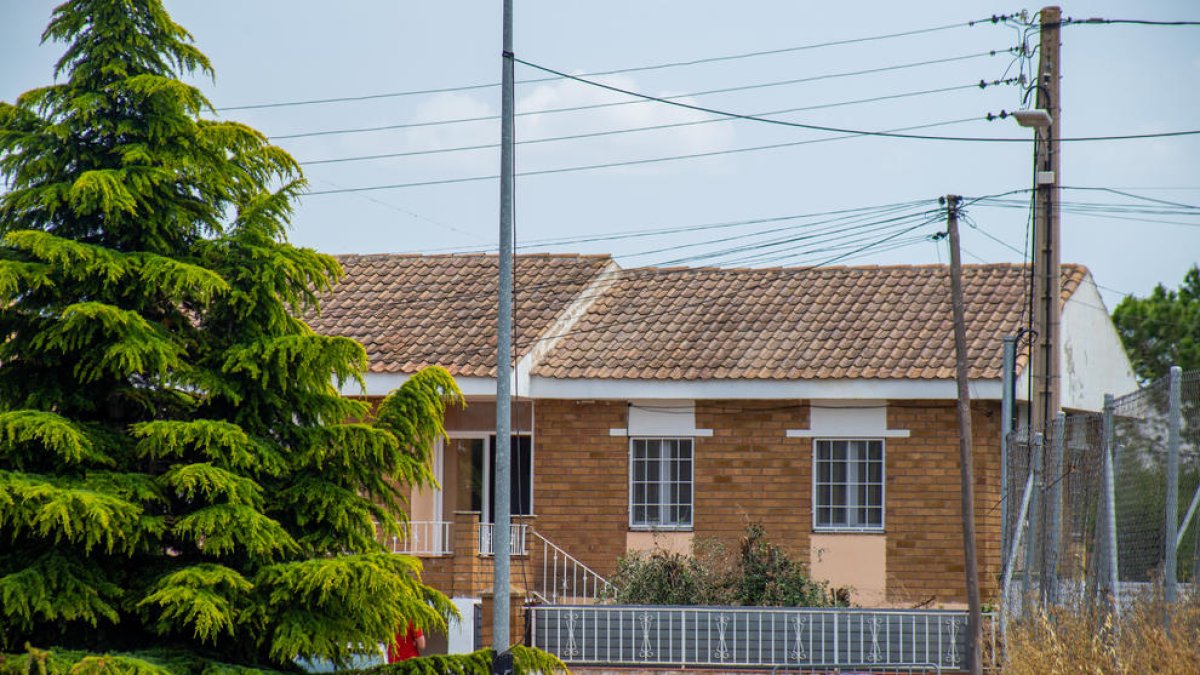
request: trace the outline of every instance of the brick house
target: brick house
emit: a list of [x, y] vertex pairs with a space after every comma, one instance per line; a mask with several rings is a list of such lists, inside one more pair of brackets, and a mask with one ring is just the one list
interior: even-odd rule
[[[560, 589], [570, 598], [586, 572], [571, 566], [570, 589], [547, 571], [578, 563], [604, 577], [627, 551], [659, 547], [686, 551], [696, 537], [737, 538], [749, 521], [764, 524], [771, 539], [809, 563], [814, 576], [854, 588], [854, 602], [865, 605], [957, 604], [963, 601], [953, 343], [947, 269], [940, 266], [720, 269], [661, 268], [621, 269], [607, 256], [527, 255], [516, 262], [513, 482], [515, 533], [525, 555], [514, 562], [513, 587], [543, 599]], [[454, 597], [479, 598], [490, 586], [488, 549], [493, 451], [496, 256], [342, 255], [346, 276], [311, 323], [317, 331], [354, 337], [365, 345], [370, 361], [366, 397], [384, 396], [422, 366], [443, 365], [455, 375], [470, 404], [446, 417], [449, 439], [438, 448], [433, 468], [443, 488], [412, 495], [412, 536], [395, 547], [426, 557], [426, 580]], [[999, 467], [1002, 337], [1021, 327], [1028, 269], [1006, 264], [965, 266], [981, 583], [985, 599], [996, 594], [999, 565]], [[1089, 272], [1079, 265], [1063, 265], [1062, 351], [1064, 408], [1099, 410], [1104, 392], [1133, 389], [1133, 375]], [[1024, 393], [1024, 360], [1017, 390]]]

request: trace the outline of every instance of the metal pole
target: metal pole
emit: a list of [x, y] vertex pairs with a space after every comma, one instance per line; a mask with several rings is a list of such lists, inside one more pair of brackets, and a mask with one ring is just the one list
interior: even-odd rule
[[497, 374], [494, 518], [492, 547], [494, 555], [493, 647], [497, 655], [507, 651], [510, 644], [510, 597], [511, 451], [511, 397], [512, 357], [513, 269], [514, 121], [515, 117], [513, 43], [513, 0], [503, 0], [503, 34], [502, 57], [500, 206], [497, 357]]
[[1030, 474], [1032, 478], [1032, 493], [1029, 501], [1027, 534], [1026, 539], [1026, 550], [1021, 602], [1030, 597], [1035, 576], [1041, 582], [1042, 574], [1038, 568], [1039, 560], [1037, 553], [1039, 542], [1038, 526], [1039, 522], [1040, 495], [1044, 489], [1041, 467], [1044, 460], [1044, 435], [1040, 432], [1035, 434], [1033, 447], [1030, 459]]
[[1015, 523], [1011, 549], [1005, 563], [1001, 594], [1001, 631], [1003, 635], [1006, 631], [1007, 618], [1013, 573], [1016, 564], [1023, 531], [1022, 525], [1028, 512], [1030, 498], [1034, 488], [1033, 475], [1029, 474], [1026, 480], [1023, 492], [1022, 502], [1018, 513], [1018, 517]]
[[950, 252], [951, 299], [953, 317], [956, 359], [957, 405], [959, 428], [962, 528], [968, 609], [968, 628], [967, 666], [971, 675], [980, 675], [982, 671], [982, 638], [981, 605], [977, 563], [974, 497], [974, 476], [972, 450], [972, 427], [968, 373], [968, 361], [958, 223], [959, 196], [949, 194], [946, 198]]
[[1114, 615], [1119, 619], [1121, 613], [1118, 558], [1118, 546], [1116, 520], [1115, 485], [1115, 442], [1113, 430], [1114, 400], [1112, 394], [1106, 394], [1104, 400], [1103, 431], [1105, 506], [1105, 522], [1101, 524], [1105, 530], [1106, 557], [1108, 581]]
[[1169, 605], [1176, 600], [1177, 568], [1177, 557], [1179, 502], [1179, 476], [1181, 409], [1181, 389], [1182, 369], [1178, 366], [1172, 366], [1169, 375], [1169, 387], [1166, 500], [1165, 509], [1165, 556], [1164, 575], [1165, 579], [1164, 592], [1168, 610], [1165, 617], [1165, 626], [1170, 629], [1170, 616]]
[[1009, 469], [1009, 437], [1013, 430], [1013, 419], [1015, 380], [1016, 336], [1003, 336], [1003, 359], [1001, 417], [1001, 462], [1000, 466], [1001, 506], [1001, 541], [1002, 563], [1007, 560], [1012, 534], [1010, 520], [1011, 507], [1009, 502], [1011, 498], [1008, 473]]
[[1051, 442], [1051, 456], [1049, 467], [1050, 490], [1048, 500], [1049, 507], [1042, 582], [1042, 594], [1043, 602], [1047, 607], [1057, 603], [1059, 550], [1061, 538], [1062, 503], [1063, 481], [1065, 480], [1064, 457], [1066, 415], [1060, 412], [1055, 417]]

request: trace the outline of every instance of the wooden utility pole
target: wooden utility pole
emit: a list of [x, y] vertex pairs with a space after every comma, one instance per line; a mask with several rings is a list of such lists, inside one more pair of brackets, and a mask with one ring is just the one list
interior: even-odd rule
[[972, 449], [972, 427], [968, 378], [969, 374], [958, 221], [959, 195], [949, 195], [945, 197], [950, 256], [951, 299], [956, 360], [957, 406], [960, 440], [961, 511], [968, 607], [967, 654], [967, 670], [973, 675], [982, 674], [982, 636], [980, 594], [977, 564], [974, 497], [974, 475]]
[[1035, 252], [1033, 263], [1034, 295], [1033, 328], [1036, 334], [1036, 345], [1032, 358], [1032, 382], [1035, 393], [1031, 402], [1031, 430], [1048, 434], [1048, 425], [1061, 407], [1060, 330], [1061, 297], [1059, 192], [1060, 178], [1060, 162], [1059, 149], [1061, 107], [1060, 90], [1060, 45], [1061, 7], [1049, 6], [1040, 11], [1041, 30], [1038, 74], [1035, 83], [1037, 108], [1049, 112], [1050, 125], [1036, 129], [1035, 177], [1036, 195], [1034, 230]]

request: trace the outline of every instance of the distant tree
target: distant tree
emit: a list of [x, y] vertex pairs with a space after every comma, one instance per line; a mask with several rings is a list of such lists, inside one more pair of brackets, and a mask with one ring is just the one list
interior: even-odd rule
[[1145, 298], [1126, 297], [1114, 310], [1113, 319], [1138, 378], [1145, 382], [1167, 375], [1170, 366], [1177, 365], [1186, 370], [1200, 369], [1200, 266], [1193, 266], [1186, 274], [1179, 290], [1167, 290], [1161, 283]]
[[442, 627], [454, 608], [444, 596], [419, 581], [419, 560], [385, 552], [376, 532], [398, 533], [405, 517], [402, 485], [429, 484], [428, 451], [440, 433], [444, 405], [461, 397], [450, 374], [436, 367], [417, 374], [382, 403], [369, 424], [367, 404], [340, 396], [335, 383], [361, 381], [366, 352], [353, 340], [317, 335], [299, 318], [342, 274], [334, 258], [288, 244], [285, 233], [292, 206], [304, 183], [297, 162], [259, 133], [239, 123], [201, 119], [211, 104], [179, 75], [212, 69], [158, 0], [73, 0], [58, 7], [42, 39], [68, 43], [54, 74], [62, 80], [0, 105], [0, 169], [9, 190], [0, 197], [0, 648], [0, 667], [117, 672], [206, 672], [213, 664], [292, 669], [294, 658], [346, 659], [375, 651], [409, 618], [428, 630]]

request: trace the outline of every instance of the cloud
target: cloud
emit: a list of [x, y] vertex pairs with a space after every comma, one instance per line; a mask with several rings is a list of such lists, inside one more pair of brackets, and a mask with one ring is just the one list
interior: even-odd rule
[[[517, 108], [521, 113], [617, 103], [625, 104], [568, 112], [524, 115], [518, 118], [517, 140], [534, 139], [687, 123], [711, 119], [710, 115], [660, 103], [639, 101], [628, 96], [568, 80], [562, 80], [537, 86], [519, 100]], [[593, 164], [719, 151], [730, 148], [734, 135], [732, 126], [726, 122], [680, 126], [554, 142], [524, 144], [519, 151], [526, 159], [525, 168], [533, 170], [585, 164]], [[633, 79], [626, 76], [597, 78], [606, 84], [634, 91], [644, 91]], [[626, 171], [666, 171], [672, 164], [655, 164], [622, 168]], [[698, 103], [691, 98], [681, 98], [681, 102]], [[656, 96], [670, 96], [670, 92], [655, 92]]]
[[[518, 115], [516, 135], [518, 142], [600, 132], [678, 124], [710, 119], [709, 115], [662, 104], [643, 102], [609, 106], [604, 104], [630, 102], [630, 97], [566, 80], [534, 86], [518, 96], [517, 107]], [[731, 147], [734, 132], [729, 124], [715, 123], [674, 127], [541, 143], [522, 143], [518, 147], [518, 166], [521, 171], [539, 170], [717, 151]], [[499, 121], [494, 120], [415, 128], [404, 131], [400, 150], [407, 152], [495, 144], [499, 141]], [[478, 94], [458, 93], [438, 94], [416, 107], [409, 121], [413, 123], [494, 116], [498, 110]], [[423, 157], [423, 165], [457, 173], [481, 175], [497, 172], [498, 149], [441, 153]], [[670, 170], [671, 164], [654, 164], [613, 169], [646, 173]], [[604, 82], [636, 91], [639, 85], [629, 77], [610, 77]], [[598, 105], [605, 106], [567, 112], [537, 112]]]

